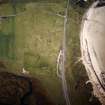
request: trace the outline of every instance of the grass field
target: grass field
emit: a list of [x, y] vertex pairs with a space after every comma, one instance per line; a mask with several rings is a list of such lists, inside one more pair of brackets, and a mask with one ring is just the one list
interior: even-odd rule
[[[3, 19], [0, 20], [0, 61], [6, 62], [5, 63], [10, 73], [11, 72], [21, 74], [23, 68], [30, 72], [30, 75], [39, 79], [47, 90], [53, 101], [59, 105], [65, 105], [64, 97], [63, 96], [62, 92], [61, 83], [59, 79], [56, 75], [56, 64], [57, 56], [60, 50], [63, 33], [63, 18], [56, 16], [57, 13], [64, 14], [65, 7], [67, 2], [63, 1], [58, 3], [54, 2], [49, 2], [46, 0], [48, 2], [38, 2], [40, 1], [34, 2], [22, 3], [18, 3], [14, 6], [13, 4], [9, 3], [4, 4], [0, 5], [0, 15], [2, 16], [6, 15], [17, 14], [15, 17], [11, 17]], [[83, 10], [79, 8], [74, 9], [70, 6], [69, 12], [69, 16], [67, 34], [67, 62], [66, 66], [67, 72], [67, 79], [69, 84], [69, 88], [72, 98], [71, 98], [73, 105], [83, 105], [87, 104], [88, 105], [87, 102], [88, 96], [86, 96], [83, 92], [83, 90], [81, 93], [74, 90], [75, 85], [78, 79], [81, 75], [86, 77], [84, 70], [84, 67], [80, 64], [82, 63], [76, 64], [75, 63], [78, 59], [78, 57], [80, 57], [79, 39], [79, 35], [81, 19], [84, 10]]]
[[28, 71], [29, 71], [31, 76], [35, 76], [39, 78], [43, 83], [43, 84], [49, 91], [49, 93], [53, 99], [54, 101], [56, 98], [56, 103], [62, 103], [63, 99], [62, 91], [60, 82], [56, 75], [56, 62], [57, 56], [59, 51], [63, 33], [63, 19], [56, 16], [55, 14], [60, 12], [63, 13], [64, 11], [64, 5], [60, 4], [52, 3], [36, 3], [16, 4], [16, 8], [13, 7], [13, 5], [8, 3], [9, 4], [2, 4], [0, 7], [0, 15], [4, 16], [7, 15], [14, 14], [14, 8], [16, 14], [20, 14], [15, 17], [11, 17], [4, 19], [3, 18], [0, 22], [0, 56], [1, 60], [5, 62], [7, 67], [10, 71], [8, 72], [20, 73], [22, 72], [22, 68], [24, 68]]

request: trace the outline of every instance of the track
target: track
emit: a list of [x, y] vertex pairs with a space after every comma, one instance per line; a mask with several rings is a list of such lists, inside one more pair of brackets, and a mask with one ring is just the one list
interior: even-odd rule
[[65, 74], [66, 68], [65, 70], [66, 56], [66, 41], [67, 37], [66, 39], [67, 32], [67, 28], [68, 16], [69, 4], [69, 0], [68, 0], [67, 5], [65, 12], [64, 21], [64, 32], [62, 44], [62, 48], [60, 50], [57, 61], [57, 74], [59, 78], [60, 78], [62, 82], [62, 86], [65, 99], [66, 103], [66, 105], [71, 105], [71, 104], [69, 97], [69, 93], [68, 95], [69, 92], [68, 91], [66, 78]]

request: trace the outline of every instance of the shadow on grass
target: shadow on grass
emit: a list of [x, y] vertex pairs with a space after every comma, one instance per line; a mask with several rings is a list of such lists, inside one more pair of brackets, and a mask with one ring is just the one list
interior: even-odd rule
[[0, 105], [2, 104], [3, 105], [55, 105], [50, 99], [47, 94], [46, 90], [44, 89], [43, 88], [39, 80], [37, 80], [37, 79], [25, 76], [16, 75], [11, 73], [5, 72], [0, 72]]

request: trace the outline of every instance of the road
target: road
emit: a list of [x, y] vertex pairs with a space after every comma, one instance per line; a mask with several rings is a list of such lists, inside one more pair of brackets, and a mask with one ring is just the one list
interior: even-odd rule
[[[93, 85], [94, 94], [101, 99], [104, 95], [105, 97], [105, 47], [105, 21], [104, 23], [105, 15], [105, 2], [103, 2], [100, 6], [100, 1], [97, 1], [92, 5], [86, 13], [84, 17], [83, 16], [83, 21], [81, 31], [81, 39], [80, 37], [81, 45], [81, 49], [83, 64], [85, 65], [88, 76], [90, 80]], [[105, 101], [104, 104], [105, 105]]]

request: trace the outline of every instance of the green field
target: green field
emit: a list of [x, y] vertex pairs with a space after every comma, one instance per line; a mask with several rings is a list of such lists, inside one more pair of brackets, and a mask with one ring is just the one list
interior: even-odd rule
[[15, 9], [13, 5], [8, 3], [9, 4], [2, 4], [0, 7], [0, 15], [4, 16], [14, 14], [20, 14], [14, 17], [11, 17], [4, 19], [1, 20], [0, 31], [0, 57], [2, 61], [6, 63], [6, 65], [9, 70], [9, 72], [20, 73], [18, 74], [22, 73], [22, 68], [24, 68], [28, 71], [29, 71], [31, 76], [33, 76], [38, 77], [42, 82], [43, 80], [43, 85], [49, 90], [49, 94], [53, 94], [50, 96], [58, 103], [62, 103], [63, 99], [60, 81], [59, 80], [56, 75], [56, 62], [57, 56], [59, 52], [60, 47], [63, 34], [63, 19], [56, 16], [55, 14], [60, 12], [64, 13], [64, 5], [60, 4], [52, 3], [27, 3], [25, 4], [17, 3]]
[[[57, 56], [59, 52], [60, 49], [63, 36], [63, 32], [64, 24], [63, 26], [64, 19], [55, 15], [55, 14], [59, 13], [63, 15], [65, 10], [66, 2], [62, 0], [62, 2], [49, 2], [46, 0], [46, 2], [40, 1], [42, 2], [36, 1], [38, 2], [19, 2], [15, 4], [10, 3], [2, 4], [0, 6], [0, 14], [1, 16], [5, 16], [13, 14], [16, 14], [16, 16], [1, 19], [0, 22], [0, 61], [4, 62], [6, 66], [8, 71], [11, 72], [21, 74], [22, 72], [22, 68], [24, 68], [28, 71], [31, 76], [36, 77], [41, 81], [43, 85], [47, 90], [49, 95], [52, 99], [57, 105], [65, 105], [65, 103], [62, 91], [60, 79], [57, 77], [56, 72], [56, 64]], [[67, 62], [66, 66], [67, 72], [67, 79], [69, 86], [68, 85], [69, 89], [71, 95], [72, 105], [86, 105], [88, 100], [88, 96], [86, 96], [86, 91], [84, 94], [84, 89], [82, 89], [79, 92], [74, 89], [75, 85], [77, 81], [81, 76], [81, 75], [86, 78], [85, 71], [84, 73], [84, 68], [81, 63], [74, 63], [78, 61], [78, 57], [80, 57], [79, 33], [80, 29], [81, 19], [84, 11], [80, 7], [76, 8], [70, 7], [69, 10], [69, 14], [67, 34]]]

